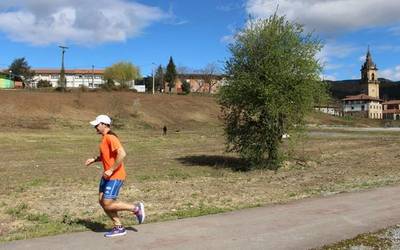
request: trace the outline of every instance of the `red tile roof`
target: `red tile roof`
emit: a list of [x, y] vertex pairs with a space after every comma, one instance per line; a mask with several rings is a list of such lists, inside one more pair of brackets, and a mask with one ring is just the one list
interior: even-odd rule
[[[93, 74], [91, 73], [98, 74], [103, 74], [105, 70], [101, 69], [94, 69], [92, 72], [92, 69], [65, 69], [65, 73], [68, 74]], [[38, 68], [34, 69], [32, 69], [35, 73], [36, 74], [58, 74], [60, 73], [60, 69], [39, 68]]]
[[360, 95], [346, 96], [346, 98], [342, 99], [343, 101], [358, 100], [365, 100], [378, 101], [382, 101], [381, 99], [374, 97], [369, 96], [365, 94], [358, 94]]
[[390, 101], [386, 101], [381, 104], [385, 104], [383, 105], [387, 104], [385, 105], [396, 104], [400, 104], [400, 100], [388, 100]]

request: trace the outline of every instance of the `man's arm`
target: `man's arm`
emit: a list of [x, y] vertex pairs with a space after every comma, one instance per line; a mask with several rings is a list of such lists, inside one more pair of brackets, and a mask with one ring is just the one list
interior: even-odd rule
[[115, 171], [118, 167], [123, 161], [123, 160], [126, 156], [126, 152], [125, 152], [124, 148], [120, 147], [122, 148], [117, 149], [117, 156], [115, 161], [113, 165], [110, 169], [110, 170]]
[[88, 166], [95, 162], [97, 162], [101, 160], [101, 157], [99, 156], [95, 156], [97, 157], [90, 158], [86, 160], [85, 165]]

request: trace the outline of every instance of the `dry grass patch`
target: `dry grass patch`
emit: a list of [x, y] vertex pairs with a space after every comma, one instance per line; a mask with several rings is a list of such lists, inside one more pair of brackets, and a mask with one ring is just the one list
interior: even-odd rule
[[[196, 130], [185, 130], [162, 137], [159, 131], [150, 129], [121, 129], [117, 131], [128, 153], [126, 164], [129, 177], [124, 185], [120, 199], [128, 201], [142, 200], [146, 203], [149, 222], [193, 216], [290, 201], [303, 198], [337, 193], [399, 183], [400, 176], [395, 163], [398, 158], [399, 137], [392, 133], [363, 133], [363, 137], [356, 133], [345, 132], [340, 138], [330, 134], [307, 137], [292, 150], [292, 157], [285, 162], [285, 166], [277, 171], [259, 170], [244, 172], [239, 169], [244, 164], [233, 155], [225, 154], [221, 127], [210, 127]], [[92, 230], [102, 230], [110, 224], [97, 203], [98, 182], [101, 172], [99, 168], [83, 166], [83, 160], [96, 154], [99, 138], [91, 128], [68, 130], [23, 130], [1, 133], [0, 138], [0, 150], [4, 153], [0, 169], [8, 178], [0, 183], [0, 189], [6, 192], [0, 195], [0, 222], [1, 226], [0, 241], [28, 238], [71, 231]], [[124, 213], [123, 218], [127, 226], [132, 226], [133, 222], [129, 213]]]

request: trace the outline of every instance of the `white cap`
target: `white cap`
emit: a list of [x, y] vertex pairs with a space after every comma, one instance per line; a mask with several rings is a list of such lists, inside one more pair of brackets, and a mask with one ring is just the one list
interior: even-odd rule
[[93, 126], [96, 126], [101, 123], [102, 123], [110, 125], [111, 123], [111, 118], [109, 116], [105, 115], [101, 115], [97, 116], [95, 120], [94, 120], [89, 123]]

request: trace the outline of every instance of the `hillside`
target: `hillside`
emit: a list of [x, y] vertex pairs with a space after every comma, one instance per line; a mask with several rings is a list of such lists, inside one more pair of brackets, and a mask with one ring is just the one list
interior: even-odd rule
[[1, 99], [0, 112], [1, 118], [0, 125], [7, 128], [43, 128], [72, 127], [85, 125], [98, 114], [104, 113], [109, 115], [114, 119], [116, 124], [122, 126], [141, 126], [159, 128], [166, 125], [172, 129], [182, 129], [184, 125], [189, 128], [195, 126], [218, 123], [219, 108], [214, 98], [205, 96], [150, 95], [127, 92], [71, 92], [67, 93], [9, 90], [7, 91], [0, 91], [0, 101]]
[[[361, 91], [361, 87], [358, 80], [344, 80], [342, 81], [327, 81], [329, 90], [332, 96], [337, 99], [341, 99], [348, 95], [358, 95]], [[380, 84], [380, 97], [385, 100], [394, 99], [400, 99], [400, 82], [394, 82], [383, 78], [379, 78]]]
[[[210, 126], [218, 126], [222, 124], [220, 117], [220, 108], [213, 97], [207, 96], [156, 95], [142, 94], [127, 92], [73, 92], [65, 93], [17, 90], [0, 91], [0, 114], [2, 118], [0, 122], [1, 126], [8, 129], [17, 129], [21, 128], [34, 129], [78, 128], [88, 126], [88, 122], [99, 114], [108, 114], [113, 118], [115, 128], [146, 128], [161, 129], [165, 124], [170, 131], [206, 129]], [[307, 124], [320, 125], [374, 127], [383, 125], [383, 121], [373, 121], [369, 119], [341, 117], [336, 117], [318, 112], [313, 112], [306, 119]]]

